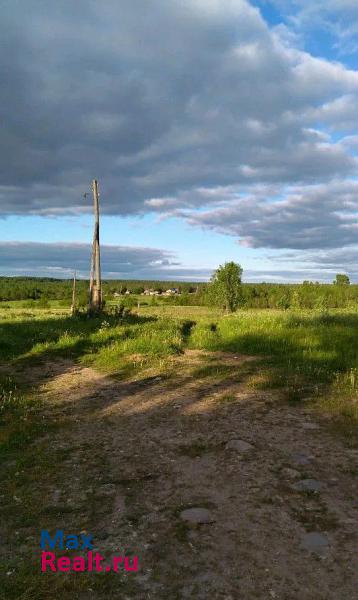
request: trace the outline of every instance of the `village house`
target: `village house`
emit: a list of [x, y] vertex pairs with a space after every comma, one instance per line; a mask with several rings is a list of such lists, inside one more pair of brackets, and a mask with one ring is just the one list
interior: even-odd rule
[[178, 288], [170, 288], [164, 292], [164, 295], [168, 296], [179, 295], [179, 291]]
[[151, 296], [156, 296], [161, 295], [161, 292], [158, 291], [153, 289], [145, 289], [142, 295]]

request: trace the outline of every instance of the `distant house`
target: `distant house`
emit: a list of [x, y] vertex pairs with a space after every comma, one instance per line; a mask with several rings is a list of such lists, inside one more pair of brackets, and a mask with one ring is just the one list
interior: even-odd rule
[[125, 295], [130, 295], [131, 293], [131, 291], [130, 290], [126, 290]]
[[179, 289], [177, 288], [170, 288], [164, 292], [164, 295], [169, 296], [178, 295], [179, 293]]
[[143, 295], [150, 296], [160, 295], [160, 292], [153, 289], [145, 289], [143, 293]]
[[114, 297], [119, 297], [122, 295], [118, 292], [116, 292], [112, 295], [114, 295]]

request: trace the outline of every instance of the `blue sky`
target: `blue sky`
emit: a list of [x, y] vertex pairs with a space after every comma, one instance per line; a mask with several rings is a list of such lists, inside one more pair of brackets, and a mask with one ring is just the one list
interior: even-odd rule
[[[241, 247], [232, 237], [191, 227], [180, 219], [170, 218], [164, 222], [160, 221], [157, 216], [147, 215], [135, 218], [111, 216], [104, 216], [101, 220], [101, 240], [104, 245], [119, 245], [127, 247], [138, 246], [153, 248], [159, 246], [170, 250], [181, 265], [174, 265], [174, 278], [181, 275], [181, 267], [194, 270], [194, 280], [206, 280], [209, 274], [217, 265], [229, 260], [240, 262], [250, 271], [271, 266], [271, 262], [261, 252], [259, 257], [254, 249]], [[53, 217], [42, 218], [37, 216], [21, 217], [15, 216], [7, 217], [2, 238], [3, 242], [36, 242], [40, 240], [46, 244], [73, 242], [87, 244], [92, 235], [93, 227], [92, 215], [81, 216]], [[166, 280], [172, 276], [167, 271], [165, 275]], [[203, 269], [203, 275], [196, 272]], [[253, 273], [249, 279], [256, 279]], [[46, 271], [39, 271], [40, 276]], [[190, 274], [183, 278], [190, 279]], [[36, 270], [30, 273], [37, 274]], [[134, 272], [133, 279], [137, 276]]]
[[353, 69], [357, 68], [358, 49], [357, 26], [358, 4], [353, 0], [317, 0], [313, 2], [309, 0], [256, 0], [253, 4], [259, 8], [264, 18], [271, 27], [283, 25], [288, 28], [290, 34], [296, 38], [296, 44], [313, 55], [333, 61], [343, 62], [346, 66]]
[[0, 275], [30, 274], [67, 277], [71, 268], [78, 268], [82, 277], [88, 276], [80, 261], [89, 252], [92, 233], [91, 199], [82, 197], [97, 176], [101, 192], [101, 242], [105, 248], [103, 266], [104, 276], [205, 280], [219, 264], [232, 259], [242, 264], [246, 281], [300, 281], [304, 279], [331, 281], [336, 272], [347, 272], [357, 282], [357, 181], [358, 8], [353, 0], [286, 0], [221, 0], [154, 1], [149, 12], [145, 2], [125, 0], [121, 5], [111, 0], [104, 5], [80, 0], [76, 5], [66, 0], [56, 7], [38, 0], [28, 0], [29, 17], [24, 17], [18, 4], [4, 0], [2, 26], [3, 51], [0, 59], [2, 115], [0, 201]]

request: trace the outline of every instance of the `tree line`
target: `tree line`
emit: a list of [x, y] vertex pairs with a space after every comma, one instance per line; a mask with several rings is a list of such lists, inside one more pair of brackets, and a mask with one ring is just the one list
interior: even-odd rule
[[[230, 268], [223, 264], [214, 274], [210, 283], [204, 283], [169, 281], [109, 280], [103, 281], [103, 290], [106, 299], [118, 299], [118, 295], [124, 299], [127, 291], [134, 295], [139, 295], [149, 288], [159, 292], [172, 288], [178, 288], [180, 295], [164, 298], [160, 298], [160, 302], [175, 305], [189, 305], [218, 306], [232, 310], [239, 308], [265, 308], [280, 309], [299, 308], [306, 309], [345, 308], [358, 306], [358, 285], [349, 283], [347, 276], [338, 274], [333, 284], [324, 284], [306, 281], [300, 284], [262, 283], [241, 283], [242, 268], [238, 265]], [[72, 281], [46, 278], [16, 277], [0, 277], [0, 301], [25, 300], [33, 301], [40, 305], [52, 300], [56, 300], [65, 306], [70, 305], [72, 292]], [[77, 284], [78, 304], [83, 307], [88, 301], [88, 280], [79, 280]], [[144, 296], [140, 302], [158, 302], [154, 297], [152, 301]], [[226, 263], [232, 266], [236, 263]]]
[[[57, 300], [68, 303], [72, 297], [72, 279], [65, 279], [26, 277], [0, 277], [0, 301], [24, 300], [45, 301]], [[131, 294], [142, 294], [145, 289], [152, 289], [160, 293], [171, 288], [177, 288], [182, 294], [194, 294], [202, 284], [197, 283], [170, 281], [134, 280], [103, 280], [103, 292], [106, 297], [110, 297], [116, 294], [124, 296], [128, 290]], [[77, 291], [79, 303], [86, 303], [88, 299], [89, 281], [80, 278], [77, 282]]]

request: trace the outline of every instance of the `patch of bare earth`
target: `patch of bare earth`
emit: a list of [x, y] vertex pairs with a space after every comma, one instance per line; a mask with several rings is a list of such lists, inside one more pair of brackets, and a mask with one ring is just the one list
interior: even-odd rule
[[[177, 359], [172, 377], [144, 376], [138, 380], [120, 382], [87, 368], [64, 362], [47, 366], [47, 378], [38, 392], [47, 400], [48, 411], [64, 425], [48, 436], [48, 451], [56, 461], [59, 451], [66, 454], [55, 473], [44, 481], [40, 479], [38, 530], [47, 523], [45, 515], [54, 510], [68, 532], [88, 531], [93, 534], [96, 548], [107, 558], [119, 552], [139, 556], [139, 572], [126, 575], [127, 581], [113, 597], [147, 599], [217, 599], [348, 600], [357, 596], [357, 512], [355, 478], [358, 453], [331, 434], [323, 423], [319, 424], [307, 408], [296, 408], [283, 403], [275, 391], [257, 391], [247, 386], [246, 377], [250, 370], [250, 357], [192, 352]], [[196, 524], [183, 520], [181, 512], [192, 507], [205, 508], [210, 513], [210, 523]], [[206, 376], [204, 367], [213, 364], [227, 365], [234, 376], [214, 377]], [[296, 483], [313, 479], [318, 490], [297, 489]], [[89, 590], [86, 598], [104, 598], [110, 596]], [[244, 451], [239, 441], [249, 444]]]

